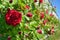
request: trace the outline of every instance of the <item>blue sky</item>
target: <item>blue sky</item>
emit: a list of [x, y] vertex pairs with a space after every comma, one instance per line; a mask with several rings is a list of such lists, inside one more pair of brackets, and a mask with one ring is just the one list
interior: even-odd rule
[[54, 7], [55, 5], [56, 7], [56, 12], [58, 16], [59, 20], [60, 18], [60, 0], [50, 0], [50, 1]]

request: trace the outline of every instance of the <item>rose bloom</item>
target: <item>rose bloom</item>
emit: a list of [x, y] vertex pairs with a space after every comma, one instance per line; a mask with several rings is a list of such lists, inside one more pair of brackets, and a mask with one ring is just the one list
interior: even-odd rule
[[37, 2], [37, 0], [34, 0], [34, 2]]
[[51, 12], [50, 16], [54, 16]]
[[46, 13], [47, 15], [49, 13], [47, 8]]
[[44, 12], [41, 12], [40, 15], [40, 19], [43, 19], [44, 17]]
[[37, 33], [42, 34], [42, 30], [38, 29], [37, 32]]
[[14, 0], [9, 0], [9, 3], [12, 3], [13, 1]]
[[29, 11], [30, 6], [29, 5], [25, 5], [25, 9], [28, 9]]
[[48, 21], [49, 20], [44, 20], [43, 22], [44, 26]]
[[7, 40], [11, 40], [11, 37], [9, 35]]
[[19, 12], [13, 9], [11, 10], [8, 9], [8, 10], [5, 16], [6, 23], [10, 25], [15, 26], [20, 23], [22, 18], [22, 14]]
[[32, 17], [33, 16], [31, 12], [28, 12], [26, 16], [28, 17]]
[[39, 0], [39, 3], [43, 3], [43, 0]]

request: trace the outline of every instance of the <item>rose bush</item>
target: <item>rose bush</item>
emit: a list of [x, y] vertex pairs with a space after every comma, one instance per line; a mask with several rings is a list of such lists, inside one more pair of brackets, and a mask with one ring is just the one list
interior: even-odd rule
[[[43, 40], [47, 39], [48, 36], [53, 35], [55, 34], [56, 30], [59, 25], [59, 21], [57, 17], [56, 19], [56, 16], [52, 13], [55, 12], [55, 8], [50, 5], [50, 3], [45, 3], [44, 0], [3, 0], [5, 1], [0, 0], [0, 6], [1, 4], [0, 9], [0, 40], [38, 40], [42, 39]], [[47, 9], [46, 7], [47, 5]]]

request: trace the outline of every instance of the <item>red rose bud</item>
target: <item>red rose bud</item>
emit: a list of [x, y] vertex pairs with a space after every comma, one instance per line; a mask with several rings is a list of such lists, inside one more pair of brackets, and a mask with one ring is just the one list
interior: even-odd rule
[[44, 20], [43, 22], [44, 26], [48, 21], [49, 20]]
[[40, 19], [43, 19], [44, 17], [44, 12], [41, 12], [40, 17]]
[[41, 28], [39, 27], [41, 26], [37, 26], [37, 29]]
[[25, 8], [28, 9], [31, 7], [27, 5], [26, 4]]
[[10, 11], [10, 8], [8, 8], [7, 11]]
[[28, 17], [32, 17], [32, 13], [30, 12], [28, 12], [26, 16]]
[[54, 25], [52, 25], [52, 29], [54, 29]]
[[19, 36], [21, 33], [22, 32], [18, 32]]
[[50, 35], [54, 33], [55, 31], [54, 32], [54, 27], [52, 27], [52, 30], [51, 28], [49, 32], [48, 30], [48, 34], [50, 34]]
[[48, 14], [48, 8], [46, 11], [46, 14]]
[[14, 0], [9, 0], [9, 3], [12, 3], [13, 1]]
[[39, 3], [43, 3], [43, 0], [39, 0]]
[[38, 29], [37, 32], [37, 33], [42, 34], [42, 30]]
[[19, 12], [15, 10], [11, 10], [7, 11], [7, 12], [5, 16], [6, 23], [10, 25], [15, 26], [19, 24], [21, 22], [22, 18], [22, 13]]
[[34, 0], [34, 2], [37, 2], [37, 0]]
[[11, 37], [9, 35], [7, 40], [11, 40]]
[[54, 32], [54, 29], [51, 29], [51, 34], [55, 33]]
[[51, 12], [50, 16], [54, 16]]
[[54, 27], [51, 28], [54, 29]]

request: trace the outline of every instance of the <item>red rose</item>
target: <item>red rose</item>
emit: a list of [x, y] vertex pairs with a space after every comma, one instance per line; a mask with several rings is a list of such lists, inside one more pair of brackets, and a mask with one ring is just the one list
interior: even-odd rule
[[39, 3], [43, 3], [43, 0], [39, 0]]
[[11, 37], [9, 35], [7, 40], [11, 40]]
[[44, 12], [41, 12], [40, 15], [40, 19], [43, 19], [44, 17]]
[[19, 31], [18, 33], [20, 36], [21, 32], [21, 31]]
[[51, 12], [50, 16], [54, 16]]
[[9, 0], [9, 3], [12, 3], [13, 0]]
[[25, 8], [28, 9], [31, 7], [27, 5], [26, 4]]
[[26, 16], [28, 17], [32, 17], [32, 13], [30, 12], [28, 12]]
[[54, 25], [52, 25], [52, 29], [54, 29]]
[[47, 33], [51, 35], [52, 34], [55, 32], [54, 28], [50, 29], [51, 30]]
[[54, 29], [51, 29], [51, 34], [53, 34], [55, 32]]
[[52, 27], [51, 32], [54, 33], [54, 25], [52, 25]]
[[46, 14], [48, 14], [48, 8], [46, 11]]
[[22, 18], [22, 14], [19, 12], [15, 10], [8, 10], [5, 16], [6, 22], [7, 24], [15, 26], [20, 23]]
[[49, 20], [44, 20], [43, 22], [44, 26], [48, 21]]
[[34, 2], [37, 2], [37, 0], [34, 0]]
[[37, 32], [37, 33], [42, 34], [42, 30], [38, 29]]
[[37, 26], [36, 29], [39, 29], [40, 27], [41, 26]]

